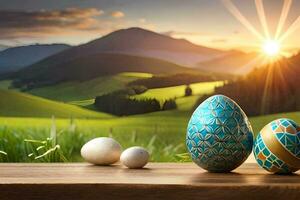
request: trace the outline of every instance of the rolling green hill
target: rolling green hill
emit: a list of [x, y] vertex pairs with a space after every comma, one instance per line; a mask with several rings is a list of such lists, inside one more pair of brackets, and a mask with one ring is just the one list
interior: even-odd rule
[[6, 90], [0, 90], [0, 116], [13, 117], [45, 117], [49, 118], [49, 117], [53, 116], [61, 118], [69, 118], [73, 117], [80, 118], [107, 118], [112, 116], [110, 115], [96, 112], [88, 110], [72, 105], [70, 105], [49, 100], [27, 94]]
[[188, 68], [172, 63], [158, 59], [118, 54], [100, 53], [101, 54], [96, 54], [78, 58], [73, 60], [55, 65], [44, 63], [38, 63], [23, 69], [18, 72], [13, 76], [15, 80], [14, 85], [19, 87], [34, 88], [48, 85], [52, 85], [63, 82], [72, 81], [87, 81], [103, 76], [113, 75], [124, 72], [138, 72], [156, 74], [171, 74], [187, 72], [198, 72], [198, 70]]
[[[32, 89], [25, 92], [33, 95], [53, 100], [65, 102], [78, 105], [84, 105], [93, 103], [95, 97], [101, 95], [118, 90], [123, 89], [127, 86], [128, 83], [136, 80], [140, 80], [150, 78], [154, 75], [147, 73], [125, 72], [114, 75], [101, 77], [86, 81], [73, 81], [56, 84], [55, 85]], [[19, 92], [19, 88], [12, 88], [12, 80], [4, 80], [0, 82], [0, 89], [12, 89]]]
[[83, 101], [81, 100], [93, 99], [97, 96], [107, 93], [122, 89], [126, 87], [127, 83], [139, 79], [147, 78], [152, 76], [152, 74], [144, 73], [118, 73], [120, 74], [110, 76], [100, 77], [91, 80], [85, 81], [74, 81], [66, 82], [50, 86], [43, 87], [34, 89], [27, 91], [28, 93], [50, 99], [66, 102]]

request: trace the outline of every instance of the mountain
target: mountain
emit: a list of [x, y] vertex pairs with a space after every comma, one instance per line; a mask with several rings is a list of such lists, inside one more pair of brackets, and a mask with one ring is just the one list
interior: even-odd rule
[[239, 51], [231, 51], [219, 57], [207, 61], [203, 61], [196, 64], [196, 68], [203, 70], [206, 70], [212, 72], [219, 72], [223, 73], [225, 72], [238, 75], [246, 74], [250, 72], [257, 64], [255, 61], [256, 57], [258, 56], [257, 53], [246, 53]]
[[80, 57], [62, 63], [52, 64], [51, 60], [45, 59], [49, 62], [44, 61], [25, 68], [16, 73], [15, 76], [14, 85], [18, 87], [32, 88], [64, 82], [73, 81], [85, 81], [94, 79], [98, 77], [117, 74], [123, 72], [139, 72], [155, 74], [172, 74], [186, 72], [199, 72], [196, 70], [180, 66], [176, 64], [161, 60], [152, 58], [148, 58], [136, 56], [117, 54], [103, 53], [94, 54]]
[[72, 105], [57, 102], [38, 97], [27, 94], [17, 92], [13, 91], [5, 90], [0, 89], [0, 115], [10, 117], [46, 117], [48, 118], [52, 116], [58, 117], [69, 118], [73, 117], [80, 118], [104, 118], [111, 117], [110, 115], [89, 110], [85, 109]]
[[[299, 78], [300, 70], [300, 54], [299, 54], [290, 58], [283, 58], [277, 62], [271, 63], [253, 70], [247, 75], [235, 81], [232, 81], [222, 87], [216, 89], [214, 94], [223, 94], [235, 100], [243, 109], [248, 115], [254, 115], [278, 113], [285, 112], [300, 111], [300, 95], [299, 86], [300, 76]], [[200, 98], [197, 104], [201, 103], [206, 97]]]
[[9, 48], [4, 50], [0, 52], [0, 73], [4, 73], [16, 71], [22, 68], [32, 64], [41, 60], [47, 57], [60, 52], [70, 47], [69, 45], [61, 44], [48, 44], [44, 45], [39, 44], [35, 45], [23, 46]]
[[60, 82], [73, 80], [78, 81], [88, 80], [100, 76], [110, 75], [122, 72], [143, 72], [155, 74], [171, 74], [195, 70], [189, 69], [177, 63], [183, 63], [183, 60], [196, 63], [203, 58], [208, 59], [224, 53], [225, 52], [196, 45], [185, 40], [177, 39], [140, 28], [128, 28], [119, 30], [85, 44], [69, 48], [61, 52], [48, 57], [19, 71], [13, 75], [15, 86], [23, 86], [31, 88], [32, 86], [37, 87], [44, 85], [51, 85]]
[[128, 29], [122, 29], [111, 33], [98, 39], [92, 41], [81, 45], [70, 48], [55, 55], [49, 57], [37, 63], [39, 66], [47, 66], [60, 64], [77, 58], [100, 53], [111, 53], [131, 55], [161, 59], [181, 65], [192, 65], [204, 60], [210, 59], [225, 52], [213, 49], [196, 45], [182, 39], [177, 39], [140, 28], [130, 28]]
[[202, 46], [196, 45], [184, 39], [175, 39], [169, 36], [143, 29], [134, 27], [135, 28], [124, 29], [116, 31], [87, 45], [90, 50], [98, 46], [103, 46], [102, 51], [110, 52], [133, 55], [141, 56], [146, 57], [151, 57], [161, 59], [175, 63], [192, 67], [198, 62], [203, 60], [207, 60], [224, 53], [223, 51], [210, 48]]

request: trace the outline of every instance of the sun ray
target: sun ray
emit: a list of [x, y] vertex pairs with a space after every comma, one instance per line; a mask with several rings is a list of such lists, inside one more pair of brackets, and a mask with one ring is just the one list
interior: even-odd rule
[[270, 94], [269, 94], [271, 87], [271, 86], [273, 82], [273, 68], [271, 67], [266, 68], [268, 69], [266, 78], [265, 85], [262, 96], [262, 102], [260, 110], [261, 114], [265, 114], [268, 110], [267, 111], [268, 107], [267, 109], [268, 102], [268, 98]]
[[291, 0], [284, 0], [284, 2], [283, 6], [279, 20], [276, 31], [275, 36], [276, 41], [279, 37], [281, 33], [287, 18], [293, 1]]
[[[267, 19], [264, 7], [264, 3], [263, 0], [254, 0], [257, 12], [263, 31], [262, 33], [257, 30], [250, 22], [241, 12], [238, 8], [233, 2], [233, 0], [222, 0], [224, 5], [233, 16], [248, 30], [259, 39], [260, 46], [259, 50], [268, 57], [270, 62], [273, 62], [277, 60], [282, 57], [287, 57], [293, 54], [285, 52], [288, 50], [285, 46], [283, 42], [286, 38], [297, 30], [300, 26], [300, 16], [298, 16], [294, 22], [288, 27], [287, 31], [283, 32], [284, 27], [288, 17], [293, 1], [294, 0], [283, 0], [283, 6], [276, 29], [273, 35], [270, 30], [268, 26]], [[251, 49], [252, 42], [246, 45]]]
[[224, 5], [227, 7], [227, 8], [237, 20], [239, 20], [241, 24], [245, 26], [249, 31], [261, 40], [265, 39], [264, 38], [259, 32], [245, 17], [233, 3], [231, 0], [223, 0]]
[[[253, 59], [250, 63], [253, 62], [258, 64], [258, 67], [266, 67], [266, 73], [263, 78], [264, 78], [263, 82], [264, 86], [261, 92], [261, 103], [260, 110], [261, 114], [265, 114], [269, 112], [271, 108], [270, 105], [274, 99], [272, 95], [274, 92], [277, 93], [282, 92], [287, 86], [283, 75], [288, 70], [290, 70], [289, 66], [289, 60], [285, 60], [288, 54], [286, 47], [283, 42], [286, 38], [297, 30], [300, 26], [300, 15], [296, 19], [288, 28], [284, 33], [282, 33], [293, 1], [291, 0], [284, 0], [282, 9], [276, 30], [275, 34], [271, 33], [268, 26], [265, 12], [263, 2], [263, 0], [254, 0], [258, 16], [263, 29], [263, 33], [258, 32], [252, 25], [243, 15], [231, 0], [223, 0], [224, 4], [237, 20], [241, 22], [249, 31], [260, 39], [260, 48], [264, 54], [259, 54], [262, 59], [261, 63], [258, 63], [258, 58]], [[246, 70], [249, 65], [245, 64], [240, 70]], [[278, 87], [274, 91], [274, 86]], [[248, 47], [251, 45], [255, 45], [251, 43]], [[273, 85], [276, 83], [279, 85]]]
[[258, 68], [263, 67], [270, 63], [270, 61], [272, 58], [266, 56], [262, 54], [261, 53], [262, 60], [261, 58], [261, 63], [258, 67]]
[[241, 68], [238, 69], [237, 72], [250, 72], [250, 71], [254, 65], [258, 66], [262, 64], [263, 55], [259, 54], [254, 58], [252, 59], [241, 67]]
[[270, 38], [270, 34], [266, 18], [263, 2], [263, 0], [255, 0], [255, 3], [259, 19], [262, 26], [263, 30], [265, 34], [265, 37]]
[[282, 36], [280, 36], [279, 40], [280, 42], [284, 41], [287, 37], [293, 33], [299, 28], [300, 28], [300, 16], [298, 16], [298, 17], [287, 30]]

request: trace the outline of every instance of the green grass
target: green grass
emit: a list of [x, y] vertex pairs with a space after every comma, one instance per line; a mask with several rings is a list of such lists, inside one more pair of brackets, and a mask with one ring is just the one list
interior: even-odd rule
[[57, 102], [49, 100], [23, 93], [13, 91], [5, 90], [0, 90], [0, 116], [27, 117], [50, 117], [53, 115], [57, 117], [67, 118], [71, 117], [80, 118], [105, 118], [112, 116], [107, 114], [89, 110], [76, 106]]
[[[185, 151], [184, 142], [184, 135], [185, 129], [183, 119], [179, 118], [169, 118], [169, 119], [147, 116], [143, 117], [137, 116], [135, 117], [110, 119], [106, 120], [92, 120], [80, 119], [74, 121], [76, 131], [70, 131], [71, 123], [69, 119], [56, 119], [58, 133], [58, 143], [68, 161], [81, 161], [79, 154], [81, 146], [87, 141], [95, 137], [106, 136], [111, 136], [120, 142], [124, 148], [137, 145], [146, 147], [152, 154], [152, 161], [174, 161], [174, 154]], [[26, 156], [28, 153], [25, 149], [24, 139], [45, 140], [49, 135], [51, 124], [51, 119], [21, 118], [0, 118], [0, 149], [8, 154], [8, 161], [24, 161], [28, 162], [32, 160]], [[18, 145], [18, 149], [12, 148], [11, 144]]]
[[[134, 98], [156, 98], [160, 100], [167, 100], [165, 99], [184, 97], [186, 85], [182, 85], [180, 86], [166, 87], [164, 88], [150, 89], [146, 92], [142, 94], [134, 96], [136, 97]], [[200, 95], [212, 93], [214, 91], [215, 87], [221, 86], [225, 83], [222, 81], [217, 81], [213, 82], [207, 82], [191, 84], [190, 87], [191, 87], [193, 91], [193, 95]]]
[[[124, 148], [136, 145], [145, 146], [151, 153], [151, 160], [159, 162], [166, 161], [177, 161], [176, 154], [186, 153], [185, 142], [186, 126], [191, 114], [188, 112], [169, 111], [120, 118], [102, 119], [78, 119], [74, 120], [66, 119], [56, 119], [57, 139], [57, 143], [60, 147], [60, 151], [68, 161], [82, 161], [79, 154], [81, 146], [87, 141], [95, 137], [105, 136], [109, 136], [114, 138], [120, 142]], [[1, 153], [0, 160], [4, 161], [17, 162], [48, 161], [46, 160], [33, 160], [28, 155], [33, 150], [32, 146], [28, 147], [28, 143], [24, 142], [25, 139], [45, 141], [50, 134], [52, 122], [51, 119], [35, 118], [14, 118], [0, 117], [0, 151], [8, 154], [6, 155]], [[300, 123], [300, 112], [289, 113], [272, 115], [250, 118], [255, 134], [266, 124], [275, 119], [283, 117], [290, 118]]]

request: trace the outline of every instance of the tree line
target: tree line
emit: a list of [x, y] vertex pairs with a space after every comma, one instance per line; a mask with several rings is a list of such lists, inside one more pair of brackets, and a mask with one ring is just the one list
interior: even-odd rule
[[[235, 100], [249, 116], [253, 116], [260, 115], [277, 113], [299, 111], [300, 109], [300, 92], [299, 88], [300, 72], [300, 54], [299, 54], [289, 59], [283, 59], [278, 61], [256, 69], [244, 77], [242, 77], [235, 81], [232, 81], [222, 87], [216, 88], [215, 94], [223, 94]], [[202, 96], [195, 105], [195, 107], [205, 100], [209, 96]]]
[[139, 114], [154, 112], [163, 110], [167, 110], [176, 109], [177, 105], [175, 99], [171, 99], [165, 100], [161, 107], [160, 101], [154, 98], [137, 99], [131, 96], [137, 94], [145, 89], [140, 86], [134, 86], [136, 87], [129, 88], [100, 96], [96, 96], [94, 105], [97, 110], [115, 115], [120, 116], [125, 116]]

